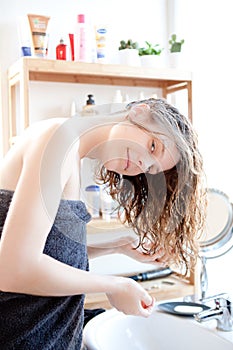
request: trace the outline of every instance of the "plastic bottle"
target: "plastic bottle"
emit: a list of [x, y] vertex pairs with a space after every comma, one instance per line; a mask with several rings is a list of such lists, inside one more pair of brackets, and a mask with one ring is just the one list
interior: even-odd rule
[[125, 97], [123, 101], [126, 105], [127, 104], [131, 101], [130, 100], [129, 96], [126, 92]]
[[83, 62], [87, 61], [86, 52], [86, 32], [85, 19], [85, 15], [83, 14], [79, 14], [77, 17], [78, 24], [77, 37], [77, 60]]
[[97, 49], [95, 33], [95, 29], [90, 20], [89, 18], [87, 22], [87, 20], [85, 15], [80, 13], [77, 17], [78, 26], [77, 27], [77, 33], [75, 36], [75, 61], [96, 63], [97, 61]]
[[76, 115], [77, 113], [76, 102], [74, 99], [71, 104], [70, 117], [71, 115], [71, 117]]
[[75, 56], [74, 43], [74, 35], [73, 33], [69, 33], [70, 49], [71, 61], [74, 61], [75, 60]]
[[115, 202], [107, 191], [106, 185], [102, 185], [100, 189], [100, 205], [102, 217], [102, 219], [106, 221], [110, 221], [112, 218], [116, 218], [117, 216], [117, 202]]
[[124, 109], [125, 104], [123, 104], [123, 97], [121, 91], [122, 90], [117, 89], [115, 92], [113, 99], [113, 103], [111, 105], [111, 111], [109, 112], [114, 113], [118, 112], [123, 109]]
[[144, 100], [145, 98], [144, 92], [142, 91], [140, 91], [138, 96], [138, 100]]
[[64, 44], [64, 41], [61, 37], [59, 45], [57, 45], [56, 50], [56, 59], [59, 60], [66, 60], [66, 46], [68, 45]]
[[113, 103], [121, 103], [123, 102], [123, 98], [121, 92], [121, 90], [117, 89], [113, 98]]
[[97, 60], [98, 62], [102, 63], [106, 63], [106, 46], [107, 28], [106, 30], [105, 26], [97, 26], [96, 24], [95, 28], [96, 42]]
[[31, 49], [30, 34], [30, 30], [29, 25], [28, 18], [24, 16], [19, 16], [18, 19], [18, 30], [20, 45], [21, 51], [21, 55], [24, 56], [31, 56]]
[[86, 198], [88, 210], [92, 216], [92, 218], [98, 218], [100, 215], [100, 187], [97, 185], [90, 185], [85, 188], [86, 194]]

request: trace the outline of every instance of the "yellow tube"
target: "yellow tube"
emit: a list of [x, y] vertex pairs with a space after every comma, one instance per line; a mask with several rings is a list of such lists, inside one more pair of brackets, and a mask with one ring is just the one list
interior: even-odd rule
[[29, 14], [28, 13], [28, 18], [31, 32], [32, 50], [32, 56], [41, 57], [45, 57], [47, 56], [48, 48], [48, 25], [50, 18], [51, 17], [41, 15]]

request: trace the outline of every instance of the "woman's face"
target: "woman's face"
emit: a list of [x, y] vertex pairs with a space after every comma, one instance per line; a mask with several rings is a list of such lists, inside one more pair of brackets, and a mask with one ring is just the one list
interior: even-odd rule
[[153, 174], [170, 169], [179, 161], [179, 154], [174, 143], [163, 135], [158, 137], [153, 134], [146, 131], [133, 124], [129, 121], [124, 121], [112, 127], [107, 144], [106, 145], [104, 165], [107, 169], [124, 175], [133, 176], [143, 173], [149, 173]]

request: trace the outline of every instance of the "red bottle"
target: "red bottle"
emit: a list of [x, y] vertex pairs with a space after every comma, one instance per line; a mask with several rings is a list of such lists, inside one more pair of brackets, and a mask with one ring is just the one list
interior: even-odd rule
[[60, 39], [60, 43], [59, 44], [56, 48], [56, 59], [59, 60], [66, 60], [66, 46], [68, 46], [64, 44], [64, 40], [62, 39]]

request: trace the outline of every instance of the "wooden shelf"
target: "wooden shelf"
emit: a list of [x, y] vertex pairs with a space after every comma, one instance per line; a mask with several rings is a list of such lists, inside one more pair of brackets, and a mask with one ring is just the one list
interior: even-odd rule
[[175, 88], [178, 85], [182, 87], [192, 80], [192, 76], [190, 72], [184, 71], [178, 71], [174, 69], [162, 68], [158, 69], [142, 67], [135, 67], [109, 64], [91, 63], [75, 62], [23, 57], [9, 68], [8, 73], [9, 80], [19, 79], [17, 76], [23, 72], [30, 75], [28, 80], [57, 82], [98, 84], [111, 85], [124, 85], [129, 86], [152, 87], [167, 88], [171, 87]]
[[87, 63], [45, 59], [29, 57], [23, 57], [9, 67], [8, 72], [9, 94], [9, 110], [10, 132], [9, 138], [10, 142], [17, 135], [16, 120], [16, 86], [19, 85], [20, 93], [20, 116], [23, 120], [22, 126], [25, 128], [29, 125], [29, 93], [30, 89], [29, 84], [30, 81], [41, 81], [55, 83], [95, 84], [102, 85], [111, 85], [137, 87], [151, 87], [160, 88], [165, 99], [167, 95], [177, 91], [186, 89], [188, 93], [188, 110], [189, 118], [192, 119], [192, 75], [189, 71], [184, 71], [168, 68], [163, 68], [157, 69], [153, 68], [125, 66], [120, 65], [93, 63]]

